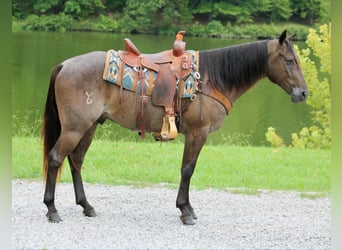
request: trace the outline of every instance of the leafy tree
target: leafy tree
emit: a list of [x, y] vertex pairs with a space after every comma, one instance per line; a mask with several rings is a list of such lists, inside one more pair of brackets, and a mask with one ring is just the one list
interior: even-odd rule
[[108, 12], [121, 12], [126, 4], [126, 1], [124, 0], [104, 0], [103, 3], [103, 4]]
[[238, 1], [207, 0], [200, 1], [195, 7], [193, 11], [194, 14], [199, 14], [208, 16], [208, 22], [214, 19], [218, 19], [222, 21], [231, 21], [239, 23], [246, 22], [252, 22], [251, 16], [252, 12], [251, 13], [252, 8], [248, 8], [252, 5], [250, 4], [251, 0], [242, 2]]
[[13, 0], [12, 3], [12, 15], [17, 18], [22, 19], [26, 18], [30, 13], [33, 13], [34, 9], [33, 10], [34, 0]]
[[35, 1], [34, 2], [34, 6], [35, 14], [51, 14], [51, 12], [59, 12], [60, 10], [61, 9], [57, 7], [60, 6], [60, 1], [58, 0], [37, 0]]
[[[322, 148], [331, 149], [331, 96], [330, 91], [331, 57], [331, 25], [321, 25], [318, 33], [315, 29], [309, 29], [309, 34], [306, 42], [309, 48], [299, 51], [298, 47], [294, 46], [302, 63], [301, 65], [303, 73], [307, 81], [310, 94], [307, 103], [312, 109], [311, 113], [313, 116], [312, 120], [313, 124], [311, 126], [302, 128], [300, 132], [292, 134], [292, 144], [291, 146], [299, 148]], [[266, 134], [266, 139], [274, 146], [283, 146], [285, 145], [281, 137], [277, 135], [274, 128], [270, 127]], [[316, 65], [310, 58], [311, 53], [319, 59], [320, 65]]]
[[184, 25], [185, 24], [190, 23], [193, 17], [192, 14], [192, 10], [188, 8], [189, 0], [176, 0], [172, 1], [162, 0], [144, 0], [141, 2], [134, 0], [126, 0], [126, 4], [123, 8], [123, 16], [121, 20], [122, 31], [127, 32], [136, 32], [147, 33], [151, 32], [158, 33], [160, 28], [167, 29], [171, 27]]
[[313, 24], [316, 20], [318, 20], [322, 22], [329, 22], [330, 20], [330, 0], [308, 0], [304, 1], [300, 0], [291, 0], [292, 2], [291, 6], [294, 11], [294, 14], [299, 17], [307, 20], [309, 24]]
[[188, 24], [192, 19], [193, 18], [192, 11], [188, 6], [189, 2], [188, 0], [175, 0], [173, 1], [166, 1], [166, 3], [161, 12], [160, 23], [164, 26], [168, 27], [173, 26]]
[[270, 14], [271, 22], [277, 21], [280, 20], [288, 20], [290, 17], [292, 13], [290, 2], [289, 0], [271, 0], [269, 4], [270, 4]]
[[90, 15], [99, 14], [99, 11], [105, 8], [101, 0], [67, 0], [64, 5], [63, 12], [66, 14], [70, 15], [74, 18], [77, 19], [89, 17]]
[[35, 15], [46, 14], [55, 14], [57, 13], [62, 9], [60, 8], [62, 3], [58, 0], [13, 0], [12, 3], [12, 9], [13, 15], [17, 17], [18, 18], [24, 18], [31, 14], [37, 14]]

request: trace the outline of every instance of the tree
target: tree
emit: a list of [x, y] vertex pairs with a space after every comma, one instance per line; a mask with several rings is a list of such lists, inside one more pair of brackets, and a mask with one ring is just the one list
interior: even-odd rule
[[269, 15], [271, 19], [271, 22], [282, 20], [288, 20], [290, 17], [292, 13], [290, 2], [289, 0], [271, 0], [270, 3], [270, 13]]
[[107, 11], [112, 12], [121, 12], [125, 6], [126, 5], [126, 1], [122, 0], [104, 0], [103, 3]]
[[91, 15], [98, 15], [100, 10], [103, 10], [105, 7], [102, 2], [101, 0], [67, 0], [64, 5], [63, 12], [64, 13], [68, 15], [70, 15], [75, 19], [80, 19], [88, 17]]
[[309, 24], [311, 25], [316, 21], [318, 20], [324, 23], [325, 22], [329, 22], [330, 20], [330, 0], [308, 0], [304, 1], [300, 0], [291, 0], [292, 2], [291, 6], [294, 11], [294, 14], [299, 17], [302, 18], [306, 19]]
[[27, 17], [28, 15], [33, 14], [39, 14], [48, 13], [53, 7], [57, 5], [59, 1], [57, 0], [13, 0], [12, 3], [12, 12], [15, 17], [22, 19]]
[[34, 2], [34, 6], [35, 14], [53, 14], [53, 12], [58, 12], [62, 9], [60, 9], [61, 4], [59, 0], [37, 0], [35, 1]]
[[121, 20], [122, 24], [121, 27], [123, 27], [123, 32], [149, 32], [157, 26], [154, 22], [157, 14], [157, 10], [161, 8], [166, 4], [166, 0], [143, 0], [143, 2], [138, 1], [134, 0], [126, 0], [126, 5], [123, 10], [123, 17]]
[[161, 25], [167, 28], [172, 26], [183, 25], [189, 23], [192, 19], [193, 18], [192, 11], [188, 6], [189, 2], [188, 0], [176, 0], [172, 1], [166, 1], [166, 5], [162, 8], [161, 13], [160, 19]]

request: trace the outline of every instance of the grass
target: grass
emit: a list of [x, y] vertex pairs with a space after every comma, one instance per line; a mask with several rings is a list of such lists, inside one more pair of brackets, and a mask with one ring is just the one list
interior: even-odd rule
[[[306, 193], [315, 192], [330, 192], [330, 172], [331, 156], [330, 151], [322, 150], [277, 149], [265, 147], [215, 145], [206, 145], [203, 149], [197, 162], [197, 166], [190, 185], [199, 189], [214, 188], [220, 189], [237, 188], [247, 193], [256, 193], [258, 189], [279, 190], [292, 190]], [[141, 141], [135, 142], [94, 140], [86, 156], [82, 173], [84, 181], [90, 183], [99, 183], [113, 185], [127, 185], [144, 186], [159, 183], [164, 183], [170, 187], [178, 187], [180, 176], [180, 167], [182, 158], [183, 144], [178, 142], [154, 143]], [[42, 179], [42, 145], [39, 137], [12, 137], [12, 144], [12, 170], [13, 178]], [[67, 161], [61, 178], [61, 182], [71, 182], [71, 176]]]

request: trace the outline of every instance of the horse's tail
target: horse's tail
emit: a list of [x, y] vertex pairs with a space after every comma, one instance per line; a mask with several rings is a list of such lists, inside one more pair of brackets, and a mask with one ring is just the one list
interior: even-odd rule
[[[45, 109], [43, 120], [43, 126], [41, 136], [43, 139], [43, 175], [45, 181], [47, 177], [48, 167], [48, 154], [55, 144], [60, 134], [61, 130], [61, 126], [57, 108], [55, 94], [55, 81], [58, 74], [64, 65], [60, 64], [54, 68], [51, 75], [49, 88], [48, 91], [48, 95], [46, 100]], [[59, 176], [62, 168], [60, 167], [58, 171], [58, 176]]]

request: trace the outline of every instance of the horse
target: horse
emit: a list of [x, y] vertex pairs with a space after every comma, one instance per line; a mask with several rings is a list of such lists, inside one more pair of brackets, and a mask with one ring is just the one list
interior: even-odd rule
[[[139, 131], [136, 125], [136, 118], [141, 108], [142, 103], [137, 100], [137, 94], [106, 82], [102, 77], [105, 62], [106, 52], [102, 51], [94, 51], [67, 59], [52, 70], [44, 114], [42, 131], [43, 145], [43, 172], [45, 183], [44, 202], [48, 210], [46, 215], [49, 222], [58, 222], [62, 220], [55, 206], [55, 186], [61, 171], [63, 162], [67, 157], [70, 166], [74, 189], [76, 204], [82, 206], [84, 215], [91, 217], [97, 216], [95, 210], [89, 203], [86, 197], [81, 174], [82, 164], [86, 153], [91, 144], [97, 125], [108, 119], [126, 128]], [[209, 50], [199, 51], [199, 70], [201, 89], [208, 89], [217, 92], [233, 103], [243, 94], [260, 80], [267, 77], [274, 83], [280, 86], [291, 98], [292, 102], [297, 103], [305, 101], [308, 96], [308, 88], [301, 69], [299, 59], [293, 48], [291, 40], [293, 36], [287, 36], [286, 29], [278, 38], [263, 40]], [[182, 100], [180, 113], [179, 130], [185, 137], [183, 156], [181, 166], [181, 175], [176, 204], [181, 213], [180, 218], [184, 225], [194, 225], [197, 218], [189, 198], [189, 189], [190, 181], [195, 169], [197, 159], [209, 133], [219, 129], [228, 113], [220, 98], [207, 95], [202, 91], [197, 91], [197, 98]], [[145, 127], [146, 132], [157, 132], [161, 130], [164, 112], [162, 107], [153, 105], [149, 96], [143, 111], [148, 114], [149, 119]]]

